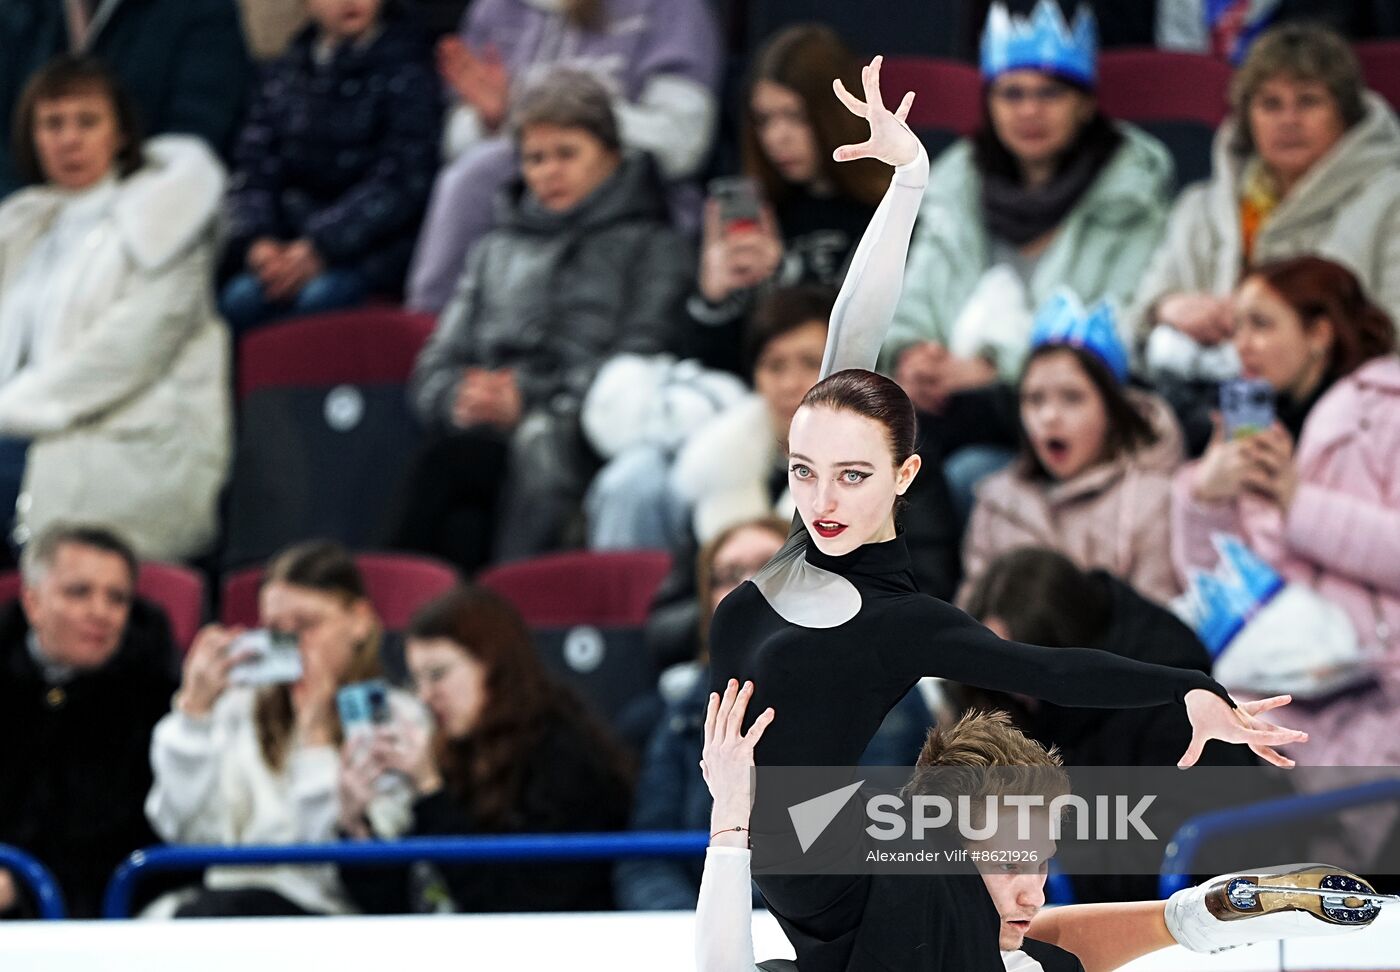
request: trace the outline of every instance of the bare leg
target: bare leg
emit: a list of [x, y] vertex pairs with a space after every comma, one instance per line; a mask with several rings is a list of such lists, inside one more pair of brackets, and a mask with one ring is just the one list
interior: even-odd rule
[[1073, 905], [1044, 910], [1034, 918], [1027, 933], [1028, 937], [1055, 945], [1076, 955], [1087, 972], [1110, 972], [1143, 955], [1177, 944], [1165, 925], [1163, 901], [1140, 901]]

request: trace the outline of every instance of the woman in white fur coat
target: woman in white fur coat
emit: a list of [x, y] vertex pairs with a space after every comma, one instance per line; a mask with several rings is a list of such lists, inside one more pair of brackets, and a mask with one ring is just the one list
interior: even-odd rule
[[125, 96], [111, 75], [91, 59], [61, 57], [36, 74], [28, 85], [15, 118], [20, 160], [38, 184], [13, 195], [0, 206], [0, 437], [0, 504], [17, 498], [14, 538], [20, 543], [57, 518], [109, 524], [129, 539], [143, 558], [181, 559], [203, 552], [216, 536], [216, 501], [229, 461], [228, 341], [211, 299], [214, 229], [225, 174], [211, 152], [197, 139], [170, 135], [140, 143]]

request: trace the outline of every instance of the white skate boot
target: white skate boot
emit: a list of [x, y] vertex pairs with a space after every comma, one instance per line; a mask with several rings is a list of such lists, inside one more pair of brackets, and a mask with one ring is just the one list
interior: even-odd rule
[[1378, 895], [1369, 883], [1345, 870], [1321, 864], [1300, 864], [1267, 868], [1215, 877], [1197, 886], [1175, 892], [1164, 905], [1167, 928], [1179, 944], [1194, 952], [1209, 953], [1261, 941], [1341, 933], [1368, 926], [1379, 915], [1382, 904], [1400, 900], [1392, 896]]

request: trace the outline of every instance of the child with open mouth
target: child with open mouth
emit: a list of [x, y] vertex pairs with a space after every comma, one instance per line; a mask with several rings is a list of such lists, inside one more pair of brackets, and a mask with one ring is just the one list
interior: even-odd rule
[[1072, 292], [1058, 291], [1039, 312], [1028, 359], [1020, 383], [1021, 450], [1017, 462], [982, 483], [964, 544], [964, 581], [959, 600], [962, 604], [987, 565], [998, 555], [1021, 546], [1052, 548], [1085, 569], [1106, 569], [1154, 601], [1164, 603], [1180, 592], [1170, 559], [1169, 524], [1171, 474], [1182, 461], [1182, 435], [1166, 402], [1156, 396], [1127, 386], [1127, 357], [1118, 336], [1113, 308], [1104, 302], [1086, 310]]

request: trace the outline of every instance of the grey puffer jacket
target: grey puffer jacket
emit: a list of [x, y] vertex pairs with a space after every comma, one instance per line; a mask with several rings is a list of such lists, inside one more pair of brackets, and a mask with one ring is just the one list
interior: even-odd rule
[[514, 368], [527, 413], [543, 408], [555, 413], [576, 414], [599, 366], [612, 355], [624, 352], [651, 354], [668, 349], [694, 265], [692, 249], [669, 224], [662, 187], [649, 155], [627, 154], [617, 172], [582, 202], [566, 213], [546, 213], [518, 183], [501, 194], [498, 226], [473, 249], [453, 297], [417, 362], [411, 384], [412, 404], [427, 425], [449, 426], [457, 387], [465, 367]]

